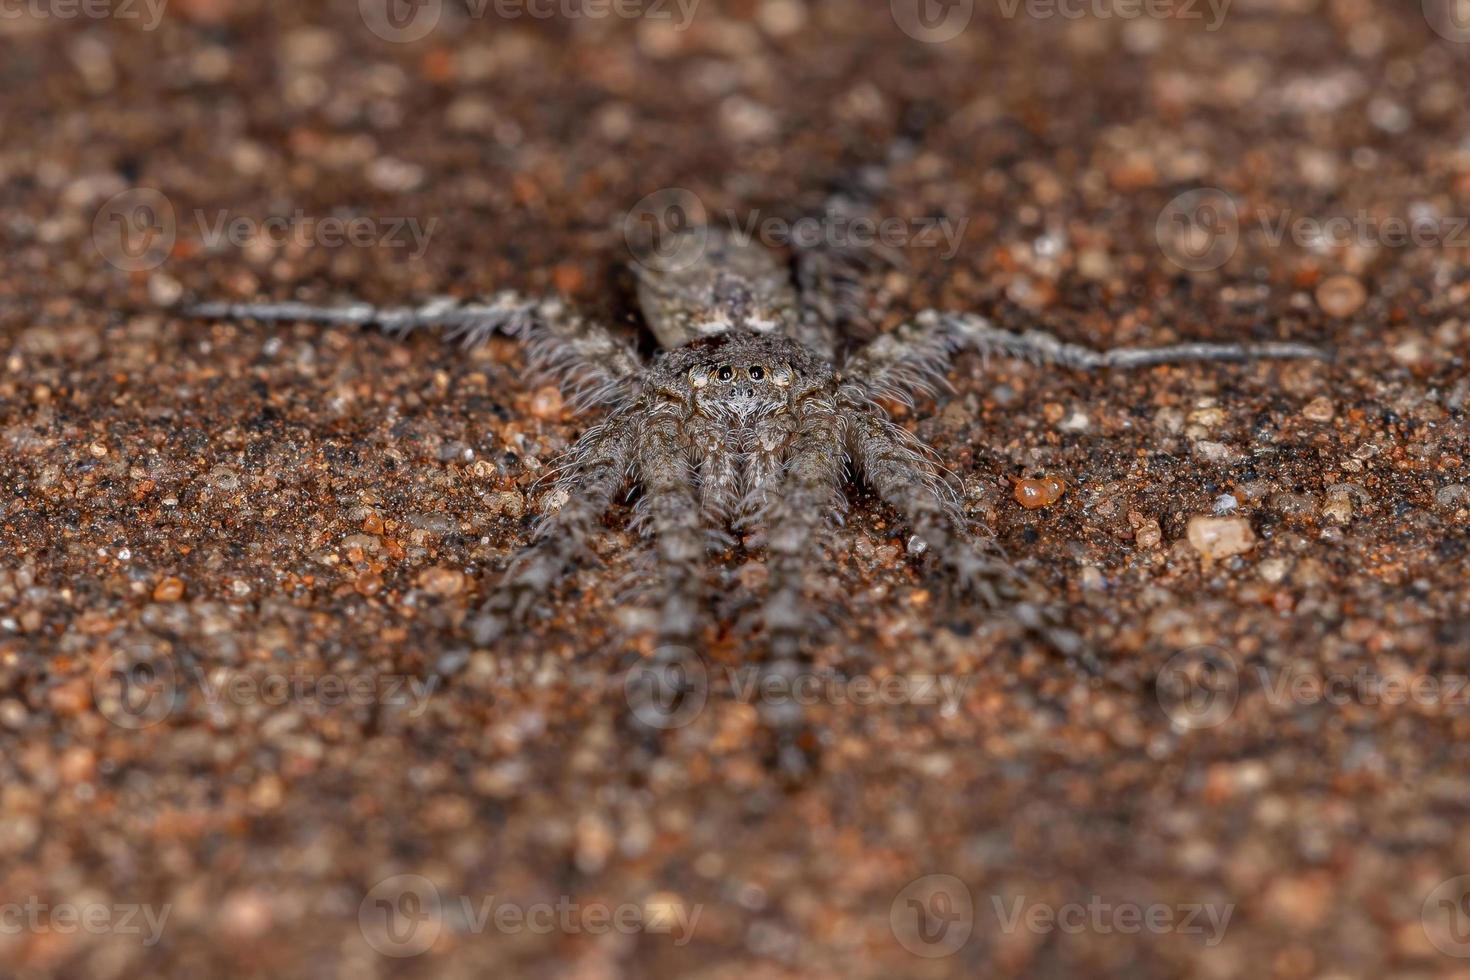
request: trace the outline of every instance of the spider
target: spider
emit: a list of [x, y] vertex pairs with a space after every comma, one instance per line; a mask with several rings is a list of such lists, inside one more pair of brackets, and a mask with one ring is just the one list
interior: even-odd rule
[[[909, 547], [952, 601], [1011, 617], [1066, 652], [1078, 646], [1035, 587], [1006, 561], [990, 536], [969, 527], [950, 477], [934, 451], [892, 420], [880, 401], [914, 402], [943, 386], [951, 355], [963, 348], [1077, 369], [1132, 368], [1171, 362], [1321, 357], [1319, 349], [1294, 343], [1180, 345], [1095, 351], [1038, 331], [1010, 334], [975, 313], [928, 311], [892, 332], [858, 345], [843, 336], [860, 294], [861, 259], [834, 249], [797, 250], [793, 269], [774, 250], [716, 227], [685, 228], [656, 255], [633, 263], [639, 306], [661, 349], [651, 360], [559, 300], [502, 292], [485, 302], [434, 301], [416, 308], [322, 307], [299, 303], [205, 303], [185, 311], [195, 317], [377, 326], [396, 335], [434, 326], [471, 345], [499, 332], [525, 342], [531, 367], [558, 380], [576, 410], [601, 413], [564, 458], [552, 491], [566, 503], [542, 517], [533, 542], [520, 553], [489, 598], [476, 628], [477, 640], [490, 643], [521, 622], [581, 556], [605, 513], [636, 485], [636, 525], [651, 541], [655, 569], [651, 589], [658, 612], [655, 662], [696, 647], [710, 619], [705, 562], [733, 546], [732, 531], [765, 555], [770, 587], [760, 609], [765, 633], [763, 672], [788, 681], [801, 669], [803, 645], [818, 620], [811, 598], [823, 574], [823, 543], [845, 513], [850, 472], [900, 517], [910, 531]], [[783, 772], [805, 769], [799, 720], [785, 706], [761, 712]]]

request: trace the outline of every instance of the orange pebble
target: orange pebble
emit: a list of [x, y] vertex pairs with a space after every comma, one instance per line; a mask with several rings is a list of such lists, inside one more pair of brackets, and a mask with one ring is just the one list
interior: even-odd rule
[[1014, 497], [1021, 506], [1029, 510], [1050, 506], [1064, 495], [1066, 487], [1063, 481], [1054, 477], [1047, 477], [1040, 479], [1024, 479], [1015, 481], [1013, 492]]

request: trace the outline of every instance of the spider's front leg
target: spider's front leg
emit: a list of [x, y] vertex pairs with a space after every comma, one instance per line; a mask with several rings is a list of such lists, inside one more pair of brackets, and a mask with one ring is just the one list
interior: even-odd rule
[[984, 316], [930, 310], [854, 352], [843, 365], [843, 375], [870, 395], [912, 404], [915, 397], [947, 386], [945, 375], [954, 352], [971, 348], [986, 357], [996, 355], [1084, 370], [1109, 368], [1132, 369], [1170, 363], [1229, 362], [1288, 359], [1328, 359], [1329, 353], [1306, 344], [1278, 342], [1244, 343], [1216, 343], [1194, 342], [1151, 348], [1126, 347], [1100, 351], [1064, 341], [1040, 329], [1018, 334], [998, 329]]
[[468, 347], [479, 345], [493, 335], [502, 334], [525, 342], [532, 372], [554, 378], [577, 408], [614, 404], [630, 396], [642, 366], [637, 353], [598, 324], [570, 311], [560, 300], [531, 298], [506, 290], [483, 302], [466, 302], [444, 297], [417, 307], [376, 307], [364, 302], [329, 307], [297, 302], [255, 303], [208, 302], [184, 308], [185, 315], [202, 319], [253, 320], [264, 322], [298, 322], [357, 327], [375, 326], [390, 334], [401, 335], [432, 328]]
[[604, 513], [610, 509], [626, 487], [636, 456], [636, 429], [629, 408], [613, 414], [588, 430], [569, 452], [564, 471], [553, 487], [552, 497], [566, 496], [562, 507], [542, 520], [533, 543], [518, 555], [487, 602], [475, 627], [475, 641], [483, 646], [501, 637], [510, 624], [526, 619], [536, 603], [559, 580], [578, 557], [590, 551], [588, 543]]
[[[818, 590], [817, 577], [825, 555], [825, 539], [832, 525], [840, 521], [846, 509], [844, 485], [843, 422], [834, 404], [825, 397], [813, 397], [798, 403], [794, 429], [780, 471], [751, 486], [749, 521], [763, 524], [770, 588], [763, 612], [769, 646], [757, 690], [773, 690], [787, 693], [778, 703], [762, 703], [762, 722], [775, 738], [776, 762], [783, 776], [793, 781], [801, 778], [811, 767], [799, 744], [803, 721], [801, 708], [792, 695], [797, 688], [802, 665], [802, 642], [820, 618], [811, 607], [810, 595]], [[772, 458], [770, 453], [755, 453], [752, 463]]]
[[696, 486], [693, 455], [680, 419], [671, 412], [652, 415], [638, 435], [636, 465], [643, 494], [637, 506], [638, 525], [652, 537], [657, 567], [653, 585], [659, 606], [658, 647], [662, 651], [691, 649], [699, 638], [706, 621], [705, 588], [706, 527]]

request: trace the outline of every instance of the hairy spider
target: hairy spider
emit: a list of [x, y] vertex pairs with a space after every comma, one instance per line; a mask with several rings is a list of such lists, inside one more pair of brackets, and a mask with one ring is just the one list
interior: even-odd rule
[[[770, 585], [762, 606], [766, 671], [789, 678], [799, 670], [803, 643], [818, 620], [810, 601], [823, 573], [823, 541], [845, 512], [848, 469], [904, 521], [912, 533], [909, 551], [919, 554], [944, 592], [962, 603], [1012, 617], [1069, 653], [1076, 638], [1061, 627], [1039, 592], [1006, 561], [987, 534], [973, 532], [935, 452], [889, 418], [879, 399], [908, 403], [942, 385], [951, 354], [964, 348], [1080, 369], [1129, 368], [1170, 362], [1320, 357], [1318, 349], [1291, 343], [1181, 345], [1096, 352], [1038, 331], [1010, 334], [971, 313], [931, 311], [852, 350], [842, 334], [852, 309], [859, 257], [822, 250], [797, 252], [795, 276], [770, 249], [714, 228], [689, 229], [663, 253], [683, 260], [635, 262], [640, 308], [663, 349], [647, 364], [631, 346], [554, 299], [528, 298], [506, 291], [481, 304], [442, 300], [415, 308], [377, 308], [363, 304], [326, 308], [297, 303], [210, 303], [190, 308], [191, 316], [378, 326], [395, 334], [435, 326], [471, 345], [499, 332], [525, 341], [531, 366], [559, 380], [577, 409], [603, 412], [572, 448], [554, 485], [565, 504], [543, 517], [534, 541], [518, 556], [486, 603], [476, 634], [490, 642], [527, 614], [581, 555], [603, 516], [635, 485], [637, 526], [651, 539], [656, 568], [652, 589], [659, 610], [656, 659], [696, 646], [710, 619], [704, 568], [709, 552], [726, 550], [737, 530], [764, 550]], [[804, 769], [799, 720], [783, 709], [764, 713], [783, 772]]]

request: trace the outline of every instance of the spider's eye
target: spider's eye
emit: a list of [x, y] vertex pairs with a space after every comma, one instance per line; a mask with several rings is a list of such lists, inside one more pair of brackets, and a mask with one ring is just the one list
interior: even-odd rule
[[734, 373], [732, 367], [728, 365], [726, 365], [719, 368], [717, 377], [722, 381], [728, 381], [732, 379]]
[[756, 365], [749, 368], [748, 373], [751, 380], [756, 381], [761, 381], [765, 376], [765, 372], [763, 367]]

